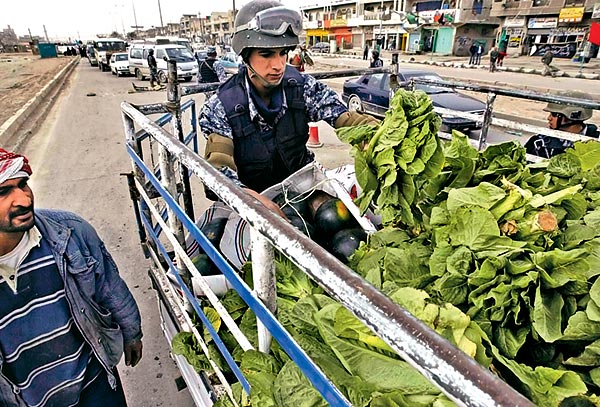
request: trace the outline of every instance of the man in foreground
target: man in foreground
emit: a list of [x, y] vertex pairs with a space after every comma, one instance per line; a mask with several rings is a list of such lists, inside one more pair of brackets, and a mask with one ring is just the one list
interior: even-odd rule
[[135, 366], [142, 357], [142, 336], [140, 314], [134, 299], [118, 272], [116, 265], [92, 226], [75, 214], [56, 210], [34, 210], [34, 195], [27, 183], [32, 172], [26, 157], [0, 149], [0, 296], [0, 405], [13, 406], [70, 406], [87, 407], [98, 406], [125, 407], [126, 401], [116, 368], [124, 351], [126, 365]]

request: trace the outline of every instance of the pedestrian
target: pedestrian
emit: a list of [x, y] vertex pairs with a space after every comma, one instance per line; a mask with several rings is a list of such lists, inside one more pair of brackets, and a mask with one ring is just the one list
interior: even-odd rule
[[489, 71], [491, 72], [495, 72], [496, 68], [496, 63], [498, 59], [499, 55], [499, 52], [497, 47], [493, 47], [489, 54], [489, 63], [490, 63], [489, 67]]
[[383, 62], [379, 57], [379, 53], [377, 50], [373, 50], [372, 53], [372, 58], [370, 62], [370, 68], [376, 68], [383, 67]]
[[198, 82], [201, 83], [214, 83], [218, 82], [223, 83], [226, 79], [226, 75], [225, 70], [221, 62], [217, 60], [217, 49], [213, 46], [209, 46], [207, 50], [207, 58], [203, 61], [201, 63], [199, 67]]
[[[549, 113], [547, 119], [549, 128], [553, 130], [558, 130], [590, 137], [598, 138], [600, 134], [596, 125], [584, 122], [592, 117], [592, 109], [570, 105], [554, 103], [548, 103], [543, 110]], [[562, 153], [568, 148], [574, 146], [572, 141], [548, 135], [539, 134], [531, 137], [525, 145], [526, 153], [546, 158]], [[590, 95], [579, 91], [568, 91], [562, 93], [562, 96], [585, 100], [591, 100]]]
[[477, 45], [476, 58], [475, 64], [480, 66], [481, 58], [484, 52], [484, 48], [482, 44], [480, 43]]
[[499, 44], [498, 49], [499, 54], [498, 55], [497, 66], [503, 66], [503, 61], [507, 54], [508, 41], [506, 39], [502, 39]]
[[304, 72], [306, 64], [313, 67], [314, 63], [311, 57], [310, 57], [306, 48], [306, 44], [302, 43], [299, 47], [298, 51], [290, 57], [289, 63], [296, 68], [300, 72]]
[[160, 89], [160, 85], [158, 79], [158, 73], [157, 64], [156, 60], [154, 56], [154, 49], [150, 48], [148, 51], [147, 61], [149, 69], [150, 75], [150, 87], [156, 90]]
[[116, 367], [124, 352], [126, 365], [135, 366], [142, 357], [142, 336], [140, 314], [134, 298], [119, 274], [113, 259], [91, 225], [75, 214], [58, 210], [34, 209], [34, 195], [28, 184], [32, 171], [28, 161], [24, 156], [0, 148], [0, 315], [0, 405], [20, 407], [31, 406], [98, 406], [125, 407], [126, 400]]
[[476, 60], [477, 48], [477, 46], [475, 42], [473, 42], [470, 47], [469, 50], [470, 57], [469, 61], [469, 65], [474, 65]]
[[368, 60], [369, 52], [369, 48], [368, 44], [365, 44], [365, 47], [363, 53], [363, 60]]
[[[378, 123], [373, 117], [357, 112], [349, 112], [335, 91], [308, 74], [300, 72], [286, 64], [289, 51], [299, 45], [298, 36], [302, 31], [302, 16], [296, 11], [286, 7], [276, 0], [252, 0], [241, 7], [236, 16], [232, 44], [234, 51], [242, 56], [245, 65], [221, 86], [218, 93], [210, 98], [202, 108], [199, 121], [200, 128], [207, 137], [205, 152], [206, 159], [234, 182], [269, 208], [282, 215], [280, 208], [259, 192], [279, 182], [306, 165], [314, 161], [314, 155], [306, 146], [309, 136], [308, 123], [323, 120], [335, 128]], [[262, 25], [265, 15], [280, 22], [277, 29], [267, 25]]]
[[543, 65], [543, 70], [542, 75], [545, 76], [549, 74], [553, 77], [555, 76], [555, 72], [559, 70], [551, 64], [553, 60], [553, 54], [552, 52], [549, 48], [544, 54], [542, 57], [541, 61]]

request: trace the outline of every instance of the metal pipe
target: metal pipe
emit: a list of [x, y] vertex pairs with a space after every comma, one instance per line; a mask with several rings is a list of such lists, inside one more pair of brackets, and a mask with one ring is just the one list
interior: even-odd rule
[[425, 84], [456, 89], [480, 92], [492, 92], [497, 95], [521, 98], [538, 101], [571, 105], [584, 107], [596, 110], [600, 110], [600, 102], [589, 100], [584, 100], [576, 98], [562, 96], [541, 94], [529, 91], [508, 89], [490, 85], [470, 84], [461, 82], [432, 80], [420, 78], [410, 78], [416, 83]]
[[[171, 196], [176, 197], [178, 196], [174, 168], [174, 162], [171, 152], [163, 145], [159, 145], [159, 166], [161, 173], [161, 183]], [[185, 247], [185, 238], [183, 228], [173, 209], [169, 206], [167, 209], [168, 217], [168, 223], [172, 233], [176, 237], [177, 241]], [[187, 287], [191, 287], [191, 277], [179, 253], [176, 250], [175, 255], [178, 270], [183, 280]]]
[[487, 94], [486, 108], [484, 114], [482, 128], [480, 133], [478, 150], [482, 151], [486, 146], [487, 142], [487, 136], [489, 131], [489, 127], [492, 120], [492, 114], [494, 102], [496, 97], [495, 93], [491, 92]]
[[121, 109], [149, 132], [172, 153], [172, 157], [181, 161], [226, 203], [254, 228], [291, 259], [314, 280], [394, 349], [398, 354], [435, 384], [454, 401], [466, 406], [533, 406], [531, 402], [489, 371], [441, 337], [425, 324], [397, 305], [386, 296], [280, 217], [267, 209], [255, 199], [233, 185], [231, 181], [182, 143], [172, 137], [162, 129], [153, 126], [149, 120], [124, 101]]
[[[252, 254], [252, 262], [253, 284], [254, 290], [257, 296], [274, 315], [276, 313], [277, 305], [277, 296], [274, 257], [273, 247], [266, 238], [255, 230], [251, 228]], [[258, 350], [265, 353], [269, 353], [272, 337], [270, 333], [257, 316]]]
[[[183, 128], [181, 118], [181, 97], [179, 91], [179, 86], [178, 81], [176, 60], [168, 60], [168, 73], [167, 100], [166, 107], [172, 115], [171, 122], [173, 128], [173, 132], [180, 141], [184, 142]], [[180, 178], [182, 181], [183, 189], [182, 191], [184, 207], [189, 217], [193, 220], [195, 220], [193, 203], [188, 169], [184, 166], [180, 166]]]

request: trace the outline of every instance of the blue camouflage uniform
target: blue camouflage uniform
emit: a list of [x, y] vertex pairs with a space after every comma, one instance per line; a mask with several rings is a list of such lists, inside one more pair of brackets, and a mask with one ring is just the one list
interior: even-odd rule
[[[306, 109], [306, 116], [309, 122], [316, 122], [322, 120], [333, 126], [335, 122], [347, 109], [333, 90], [309, 75], [302, 73], [304, 81], [304, 97]], [[233, 132], [222, 103], [217, 94], [211, 97], [202, 108], [199, 121], [200, 127], [205, 136], [215, 133], [233, 140]], [[244, 76], [250, 118], [253, 122], [257, 120], [262, 132], [271, 132], [289, 108], [284, 92], [281, 110], [277, 114], [271, 125], [260, 115], [251, 95], [249, 78]], [[240, 186], [244, 186], [235, 170], [223, 165], [220, 170], [235, 183]], [[308, 151], [306, 164], [314, 160], [314, 154]], [[245, 70], [241, 71], [245, 75]]]

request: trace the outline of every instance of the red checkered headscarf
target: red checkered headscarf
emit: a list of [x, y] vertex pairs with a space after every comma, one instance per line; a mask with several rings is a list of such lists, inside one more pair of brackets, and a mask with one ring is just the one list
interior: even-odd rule
[[0, 148], [0, 184], [1, 184], [10, 179], [24, 177], [28, 177], [33, 173], [26, 157]]

